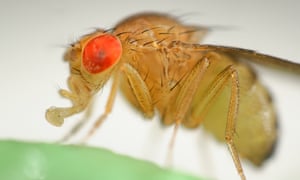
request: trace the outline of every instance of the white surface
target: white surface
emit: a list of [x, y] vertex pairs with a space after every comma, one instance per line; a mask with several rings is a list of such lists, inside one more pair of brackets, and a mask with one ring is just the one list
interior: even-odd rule
[[[109, 28], [128, 15], [146, 10], [166, 12], [170, 12], [175, 15], [189, 14], [183, 18], [188, 22], [197, 24], [229, 27], [225, 29], [217, 29], [209, 35], [205, 42], [223, 45], [228, 45], [258, 50], [265, 53], [270, 54], [300, 62], [300, 5], [299, 1], [258, 1], [215, 1], [187, 0], [183, 1], [175, 0], [121, 1], [117, 0], [103, 1], [32, 1], [0, 1], [0, 80], [1, 84], [0, 103], [1, 114], [0, 125], [0, 139], [10, 138], [26, 140], [51, 141], [56, 140], [63, 135], [80, 116], [70, 117], [62, 128], [56, 128], [47, 123], [44, 118], [45, 109], [52, 105], [59, 106], [68, 105], [68, 101], [59, 97], [57, 91], [60, 87], [65, 88], [68, 74], [68, 65], [62, 61], [62, 54], [67, 44], [72, 42], [85, 33], [89, 32], [95, 27]], [[298, 159], [300, 148], [299, 113], [300, 99], [300, 77], [285, 77], [281, 78], [281, 74], [275, 75], [262, 71], [261, 76], [267, 87], [271, 90], [279, 113], [280, 133], [279, 143], [275, 156], [268, 161], [262, 169], [258, 170], [247, 163], [243, 163], [246, 175], [250, 179], [300, 179], [300, 159]], [[90, 141], [91, 145], [106, 147], [115, 151], [150, 160], [163, 164], [172, 128], [161, 128], [157, 117], [152, 121], [144, 121], [142, 116], [130, 108], [122, 98], [118, 97], [113, 112], [101, 129]], [[224, 145], [218, 144], [211, 138], [206, 136], [199, 130], [192, 131], [180, 130], [175, 147], [175, 166], [199, 175], [221, 179], [239, 179], [229, 153]], [[108, 85], [101, 91], [94, 114], [93, 119], [102, 112], [110, 86]], [[78, 137], [83, 137], [86, 129]]]

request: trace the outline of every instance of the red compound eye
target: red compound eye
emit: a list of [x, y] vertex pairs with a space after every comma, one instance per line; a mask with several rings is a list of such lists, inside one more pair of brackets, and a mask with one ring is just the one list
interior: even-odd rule
[[83, 50], [83, 54], [82, 61], [83, 66], [89, 73], [94, 74], [101, 72], [105, 70], [114, 64], [118, 61], [121, 55], [122, 51], [122, 47], [120, 41], [115, 37], [111, 35], [107, 34], [105, 35], [101, 35], [94, 38], [89, 41], [86, 45]]

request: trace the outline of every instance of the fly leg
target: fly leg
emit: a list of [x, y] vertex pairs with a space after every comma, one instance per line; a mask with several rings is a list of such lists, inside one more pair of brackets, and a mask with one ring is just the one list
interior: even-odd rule
[[173, 155], [173, 149], [175, 142], [177, 132], [180, 124], [181, 124], [185, 117], [187, 112], [190, 108], [191, 103], [196, 92], [200, 82], [209, 66], [210, 63], [208, 57], [203, 57], [193, 68], [192, 70], [187, 77], [182, 80], [178, 85], [181, 88], [177, 97], [174, 108], [172, 109], [175, 113], [174, 116], [175, 124], [172, 136], [169, 145], [167, 157], [167, 163], [170, 164], [172, 160]]
[[101, 125], [110, 113], [112, 110], [114, 101], [116, 96], [119, 83], [119, 77], [117, 76], [115, 77], [114, 77], [110, 93], [105, 107], [105, 111], [103, 113], [96, 121], [93, 125], [92, 127], [86, 135], [81, 141], [81, 143], [85, 143], [95, 132]]
[[[147, 117], [152, 117], [154, 113], [151, 96], [149, 91], [144, 81], [139, 74], [132, 66], [128, 64], [124, 64], [121, 69], [124, 72], [128, 79], [130, 85], [143, 111]], [[119, 78], [117, 75], [114, 80], [108, 100], [106, 105], [105, 112], [99, 117], [83, 140], [82, 141], [83, 143], [87, 141], [88, 138], [94, 134], [94, 133], [100, 126], [107, 117], [111, 111], [112, 109], [118, 88], [119, 82]], [[119, 72], [118, 75], [120, 75]]]
[[192, 117], [189, 121], [184, 122], [185, 126], [190, 127], [195, 127], [200, 124], [213, 103], [216, 99], [229, 82], [231, 86], [230, 93], [229, 106], [228, 108], [226, 125], [225, 134], [225, 141], [227, 145], [232, 157], [236, 168], [242, 180], [244, 180], [245, 176], [243, 170], [239, 157], [238, 152], [234, 144], [233, 139], [235, 133], [236, 121], [239, 103], [239, 82], [237, 70], [231, 65], [224, 69], [221, 73], [219, 73], [210, 86], [210, 88], [206, 91], [201, 99], [198, 104], [196, 104], [193, 110], [194, 112], [191, 114], [201, 112], [195, 116], [200, 117], [198, 118]]
[[122, 70], [125, 74], [128, 80], [130, 86], [136, 99], [139, 104], [141, 109], [143, 112], [145, 117], [149, 118], [153, 117], [154, 113], [154, 108], [153, 103], [150, 92], [143, 79], [135, 68], [129, 64], [126, 63], [122, 68]]
[[238, 153], [233, 141], [233, 138], [235, 134], [236, 121], [239, 103], [239, 85], [238, 74], [236, 70], [231, 67], [229, 70], [228, 74], [231, 81], [231, 93], [229, 103], [229, 107], [227, 117], [226, 127], [225, 134], [225, 140], [226, 142], [233, 159], [234, 163], [239, 174], [242, 180], [245, 180], [246, 178], [244, 174], [242, 166], [239, 157]]

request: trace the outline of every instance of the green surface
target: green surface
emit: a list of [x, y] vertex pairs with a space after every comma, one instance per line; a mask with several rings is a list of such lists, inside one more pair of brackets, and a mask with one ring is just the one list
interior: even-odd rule
[[100, 180], [104, 179], [107, 180], [168, 180], [201, 180], [198, 178], [170, 170], [163, 169], [152, 163], [131, 158], [127, 156], [119, 155], [107, 150], [103, 149], [71, 145], [65, 145], [38, 143], [33, 143], [13, 141], [4, 141], [0, 141], [0, 180], [27, 180], [31, 179], [38, 180]]

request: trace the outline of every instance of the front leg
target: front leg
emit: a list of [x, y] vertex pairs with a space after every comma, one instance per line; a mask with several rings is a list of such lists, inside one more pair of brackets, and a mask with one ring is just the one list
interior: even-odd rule
[[122, 67], [121, 69], [127, 77], [129, 85], [139, 105], [145, 116], [146, 117], [150, 118], [153, 117], [154, 113], [154, 108], [152, 98], [149, 89], [144, 81], [138, 72], [134, 67], [127, 63], [125, 63]]
[[[140, 106], [146, 117], [153, 117], [154, 111], [154, 110], [150, 93], [144, 81], [139, 74], [136, 69], [129, 64], [125, 63], [122, 67], [121, 70], [123, 71], [127, 78], [132, 91], [136, 98]], [[93, 125], [93, 126], [89, 131], [87, 135], [83, 138], [81, 142], [84, 143], [90, 138], [101, 125], [105, 120], [111, 111], [114, 103], [118, 88], [120, 79], [120, 73], [117, 73], [114, 79], [110, 93], [109, 97], [107, 101], [106, 107], [104, 112], [97, 120]]]
[[121, 73], [116, 73], [118, 74], [114, 77], [110, 93], [108, 99], [106, 103], [105, 110], [102, 114], [96, 121], [93, 125], [92, 127], [87, 134], [81, 141], [82, 144], [84, 144], [96, 131], [102, 124], [106, 119], [109, 114], [111, 113], [114, 103], [117, 92], [117, 91], [119, 84], [119, 74]]

